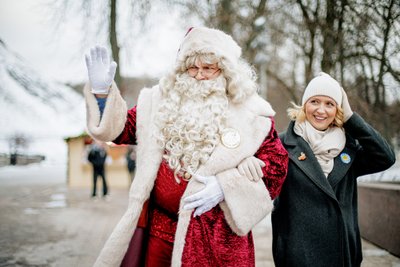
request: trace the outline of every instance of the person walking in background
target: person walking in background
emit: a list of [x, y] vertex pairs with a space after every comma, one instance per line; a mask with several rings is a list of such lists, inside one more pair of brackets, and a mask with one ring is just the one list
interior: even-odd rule
[[133, 182], [136, 166], [136, 150], [135, 146], [131, 145], [128, 148], [126, 155], [127, 167], [130, 177], [130, 181], [132, 184], [132, 180]]
[[[272, 199], [278, 195], [287, 171], [288, 156], [275, 130], [273, 117], [275, 113], [269, 104], [257, 94], [256, 76], [251, 67], [241, 57], [241, 49], [232, 37], [219, 30], [202, 27], [196, 27], [189, 30], [180, 46], [173, 71], [160, 80], [159, 84], [152, 88], [143, 89], [139, 95], [137, 107], [127, 110], [126, 105], [113, 81], [116, 65], [111, 63], [106, 48], [94, 47], [86, 58], [90, 83], [85, 88], [89, 132], [95, 139], [123, 144], [134, 144], [137, 140], [136, 173], [130, 189], [128, 209], [106, 243], [94, 266], [133, 266], [140, 247], [136, 234], [144, 225], [138, 221], [141, 214], [146, 214], [145, 203], [149, 203], [147, 224], [149, 234], [144, 255], [146, 267], [195, 266], [235, 266], [248, 267], [255, 266], [255, 253], [251, 229], [271, 211]], [[254, 164], [261, 167], [257, 177], [262, 177], [256, 182], [249, 180]], [[241, 163], [242, 169], [236, 168]]]
[[360, 266], [362, 259], [361, 241], [358, 223], [357, 206], [357, 177], [385, 170], [395, 163], [394, 152], [382, 136], [359, 115], [352, 111], [346, 94], [338, 82], [326, 73], [320, 73], [307, 85], [302, 98], [302, 105], [288, 109], [289, 116], [292, 120], [287, 129], [280, 137], [289, 154], [289, 170], [281, 192], [274, 202], [274, 208], [272, 212], [273, 252], [275, 267], [304, 267], [308, 266], [319, 267], [341, 267]]
[[99, 176], [103, 179], [102, 180], [103, 197], [106, 197], [108, 194], [108, 190], [105, 172], [105, 162], [107, 157], [107, 153], [102, 143], [97, 141], [93, 141], [95, 142], [91, 145], [88, 155], [88, 161], [92, 164], [93, 172], [93, 179], [92, 196], [94, 199], [97, 195], [97, 179]]

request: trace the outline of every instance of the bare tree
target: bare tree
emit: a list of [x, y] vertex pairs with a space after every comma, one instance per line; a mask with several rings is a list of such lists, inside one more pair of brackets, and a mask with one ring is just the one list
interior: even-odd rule
[[[264, 78], [267, 73], [267, 57], [266, 53], [267, 33], [267, 29], [265, 26], [269, 12], [267, 5], [267, 0], [241, 1], [243, 0], [231, 0], [211, 1], [207, 0], [191, 1], [176, 0], [171, 2], [172, 4], [182, 6], [185, 13], [190, 16], [194, 16], [201, 20], [206, 26], [220, 29], [233, 36], [243, 49], [243, 56], [257, 68], [258, 68], [261, 78]], [[266, 91], [266, 84], [262, 84], [261, 87]], [[266, 79], [259, 79], [264, 82], [266, 83]], [[261, 93], [266, 97], [266, 92]]]
[[93, 0], [81, 0], [77, 1], [59, 0], [49, 0], [44, 7], [48, 13], [48, 22], [53, 24], [54, 34], [60, 33], [63, 23], [68, 20], [77, 20], [81, 21], [81, 25], [84, 32], [82, 43], [82, 48], [87, 42], [94, 43], [96, 38], [101, 40], [102, 36], [106, 36], [111, 49], [113, 59], [117, 62], [118, 66], [115, 76], [115, 81], [120, 87], [121, 93], [124, 94], [125, 89], [123, 79], [121, 75], [120, 52], [122, 48], [128, 50], [132, 47], [128, 44], [123, 44], [120, 40], [122, 33], [118, 31], [118, 25], [123, 24], [119, 20], [123, 5], [124, 12], [129, 12], [128, 19], [132, 30], [124, 33], [134, 35], [138, 32], [145, 30], [146, 16], [151, 7], [151, 2], [143, 0], [109, 0], [101, 2]]
[[183, 8], [183, 12], [192, 17], [196, 17], [202, 21], [206, 26], [220, 29], [234, 37], [242, 47], [244, 56], [248, 61], [254, 61], [258, 53], [260, 53], [260, 38], [262, 34], [266, 34], [265, 22], [269, 13], [267, 6], [267, 0], [246, 1], [236, 0], [230, 0], [212, 1], [208, 0], [192, 1], [175, 0], [170, 2], [173, 5], [178, 5]]
[[[371, 119], [377, 114], [381, 117], [394, 102], [388, 96], [389, 91], [393, 96], [400, 83], [400, 67], [398, 63], [400, 59], [400, 2], [395, 0], [384, 0], [380, 1], [368, 0], [253, 0], [249, 1], [239, 0], [199, 0], [195, 1], [169, 0], [173, 8], [183, 9], [187, 17], [195, 17], [202, 21], [204, 25], [221, 29], [232, 35], [243, 49], [243, 56], [259, 70], [260, 75], [268, 75], [267, 81], [271, 82], [293, 100], [297, 102], [307, 82], [319, 71], [325, 71], [337, 78], [346, 89], [352, 101], [360, 111], [365, 111], [364, 116]], [[96, 25], [98, 30], [107, 33], [114, 60], [119, 61], [121, 48], [120, 33], [117, 28], [118, 22], [118, 7], [123, 0], [109, 0], [101, 10], [94, 10], [98, 2], [91, 0], [79, 0], [81, 13], [74, 12], [86, 19], [95, 20], [101, 14]], [[149, 1], [131, 1], [127, 0], [135, 12], [132, 16], [143, 22], [142, 17], [151, 6]], [[393, 121], [374, 119], [375, 126], [379, 129], [384, 129], [386, 137], [394, 135]], [[62, 0], [53, 0], [53, 2], [62, 3], [64, 8], [57, 6], [57, 14], [65, 14], [72, 1]], [[77, 17], [70, 15], [57, 16], [61, 19]]]
[[219, 28], [233, 35], [242, 47], [244, 57], [257, 66], [257, 58], [261, 55], [266, 55], [268, 63], [265, 71], [273, 82], [293, 100], [297, 101], [307, 82], [318, 72], [322, 70], [334, 76], [346, 89], [356, 110], [360, 112], [389, 138], [396, 134], [393, 117], [383, 116], [388, 108], [399, 104], [388, 99], [388, 91], [393, 95], [400, 84], [400, 67], [398, 63], [400, 59], [400, 3], [395, 0], [376, 1], [372, 0], [315, 0], [263, 1], [259, 0], [245, 1], [236, 0], [228, 1], [181, 1], [175, 0], [174, 3], [179, 3], [186, 8], [187, 12], [196, 15], [205, 25]]
[[360, 65], [358, 75], [363, 76], [370, 81], [363, 92], [359, 91], [364, 99], [376, 108], [381, 109], [385, 109], [387, 105], [387, 83], [385, 83], [385, 76], [399, 83], [400, 79], [398, 67], [394, 63], [399, 60], [400, 41], [398, 37], [400, 28], [399, 20], [400, 16], [400, 4], [393, 0], [379, 2], [371, 1], [366, 2], [362, 5], [355, 6], [349, 5], [352, 10], [350, 14], [354, 16], [351, 20], [352, 24], [348, 23], [351, 27], [346, 39], [351, 40], [348, 45], [352, 45], [353, 49], [348, 49], [344, 55], [346, 62], [345, 64], [349, 66]]
[[[343, 57], [342, 68], [347, 74], [346, 85], [350, 88], [354, 88], [354, 101], [358, 104], [359, 110], [366, 117], [389, 139], [399, 134], [398, 129], [395, 128], [397, 116], [393, 115], [387, 116], [398, 104], [393, 98], [400, 97], [395, 93], [400, 83], [400, 68], [397, 62], [400, 60], [400, 42], [399, 37], [400, 25], [399, 21], [400, 15], [400, 2], [392, 0], [377, 1], [349, 1], [347, 16], [345, 16], [345, 23], [347, 30], [344, 37], [344, 43], [346, 48], [343, 52]], [[388, 98], [388, 92], [393, 96]]]

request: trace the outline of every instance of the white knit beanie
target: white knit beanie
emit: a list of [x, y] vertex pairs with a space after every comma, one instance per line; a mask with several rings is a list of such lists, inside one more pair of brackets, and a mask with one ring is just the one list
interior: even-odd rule
[[309, 98], [318, 95], [327, 96], [331, 98], [336, 102], [339, 107], [342, 103], [342, 90], [340, 84], [328, 74], [321, 71], [317, 76], [310, 81], [305, 90], [302, 99], [302, 105], [304, 105]]
[[241, 49], [231, 36], [219, 30], [203, 27], [195, 27], [189, 30], [180, 46], [180, 48], [177, 57], [177, 61], [178, 65], [182, 64], [186, 59], [188, 57], [193, 55], [197, 53], [214, 53], [217, 57], [224, 58], [234, 63], [240, 58], [241, 54]]

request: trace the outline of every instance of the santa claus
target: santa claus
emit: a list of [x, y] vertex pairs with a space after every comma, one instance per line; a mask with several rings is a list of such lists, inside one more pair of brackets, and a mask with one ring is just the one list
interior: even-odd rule
[[[94, 47], [86, 57], [89, 81], [85, 89], [88, 131], [93, 138], [103, 141], [112, 141], [118, 144], [137, 144], [137, 170], [130, 190], [128, 208], [106, 243], [94, 266], [134, 266], [138, 255], [143, 257], [145, 266], [255, 266], [254, 247], [251, 229], [272, 210], [271, 200], [278, 195], [287, 172], [288, 156], [277, 135], [273, 119], [275, 113], [269, 104], [258, 95], [255, 72], [241, 57], [241, 49], [230, 36], [219, 30], [200, 27], [191, 29], [186, 35], [179, 49], [175, 69], [152, 88], [142, 89], [136, 106], [129, 111], [113, 80], [116, 64], [110, 61], [106, 48]], [[147, 236], [144, 242], [140, 237], [142, 229], [146, 229]]]

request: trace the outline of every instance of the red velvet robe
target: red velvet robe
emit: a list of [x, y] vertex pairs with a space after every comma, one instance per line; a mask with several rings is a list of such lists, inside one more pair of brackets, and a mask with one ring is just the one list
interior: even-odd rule
[[[238, 236], [230, 229], [219, 206], [218, 205], [211, 210], [201, 215], [191, 219], [186, 236], [182, 260], [182, 266], [200, 266], [204, 267], [225, 266], [245, 267], [255, 266], [255, 260], [253, 238], [251, 232], [245, 236]], [[167, 249], [171, 257], [172, 249], [177, 223], [180, 200], [187, 186], [187, 182], [183, 181], [179, 184], [174, 179], [173, 172], [164, 160], [160, 166], [150, 200], [149, 232], [150, 238], [155, 237], [165, 241], [167, 248], [163, 245], [151, 245], [150, 250]], [[270, 132], [258, 150], [255, 156], [263, 161], [266, 165], [263, 169], [264, 176], [263, 180], [269, 192], [272, 199], [278, 196], [287, 173], [287, 167], [288, 161], [287, 152], [283, 147], [274, 128], [273, 118]], [[135, 134], [136, 130], [136, 107], [128, 111], [127, 120], [123, 132], [113, 141], [117, 144], [134, 144], [136, 140]], [[155, 266], [161, 265], [154, 262]]]

